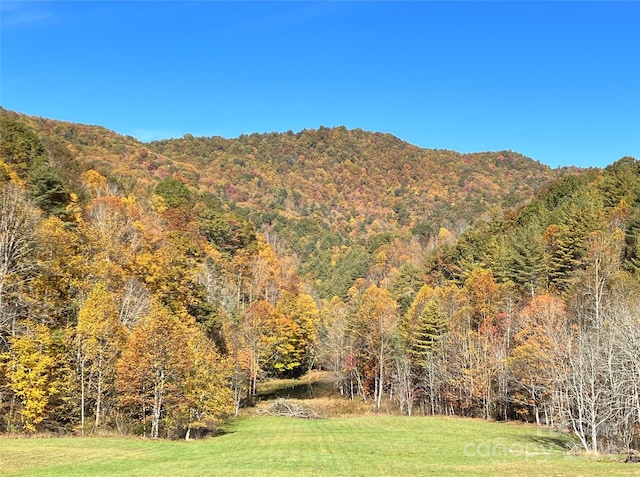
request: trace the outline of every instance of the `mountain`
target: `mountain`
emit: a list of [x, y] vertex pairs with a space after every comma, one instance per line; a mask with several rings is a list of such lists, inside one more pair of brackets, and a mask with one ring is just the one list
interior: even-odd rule
[[480, 219], [490, 219], [529, 201], [542, 186], [567, 173], [568, 169], [556, 170], [512, 151], [461, 154], [454, 151], [418, 148], [390, 135], [343, 128], [322, 128], [298, 132], [244, 135], [234, 139], [195, 137], [186, 134], [184, 138], [144, 143], [97, 126], [89, 126], [26, 116], [4, 111], [2, 115], [12, 117], [28, 125], [52, 149], [64, 150], [72, 165], [63, 167], [73, 183], [74, 175], [90, 169], [98, 171], [122, 194], [133, 193], [146, 198], [157, 182], [172, 177], [178, 179], [196, 193], [208, 192], [226, 207], [240, 212], [261, 230], [277, 233], [287, 252], [307, 257], [300, 233], [317, 235], [323, 233], [336, 235], [342, 241], [366, 243], [367, 239], [379, 233], [410, 234], [425, 243], [436, 238], [442, 227], [456, 236]]
[[[457, 236], [480, 220], [491, 220], [528, 202], [545, 184], [577, 170], [551, 168], [512, 151], [463, 154], [446, 150], [418, 148], [391, 135], [341, 127], [281, 133], [243, 135], [234, 139], [195, 137], [188, 134], [182, 138], [144, 143], [103, 128], [27, 116], [3, 110], [3, 117], [29, 127], [47, 150], [49, 162], [66, 179], [82, 203], [86, 189], [81, 176], [90, 169], [104, 176], [115, 195], [133, 194], [152, 213], [155, 187], [162, 181], [176, 179], [194, 194], [226, 213], [241, 218], [263, 234], [279, 255], [291, 257], [293, 269], [315, 285], [320, 296], [344, 295], [354, 279], [371, 265], [371, 256], [380, 245], [396, 242], [404, 252], [394, 259], [418, 265], [426, 252], [438, 244], [454, 241]], [[193, 217], [183, 217], [182, 222], [194, 222]], [[342, 266], [353, 269], [345, 275]]]
[[[638, 278], [640, 271], [640, 171], [637, 159], [623, 158], [604, 169], [552, 169], [511, 151], [468, 154], [416, 147], [390, 135], [338, 128], [246, 135], [234, 139], [193, 137], [144, 143], [104, 128], [39, 118], [0, 110], [0, 428], [23, 431], [83, 432], [105, 428], [179, 437], [213, 430], [221, 418], [252, 402], [264, 377], [297, 377], [315, 367], [331, 370], [341, 394], [399, 412], [441, 413], [500, 419], [545, 420], [573, 429], [585, 450], [600, 452], [604, 435], [632, 436], [609, 441], [619, 447], [637, 437], [637, 383]], [[580, 383], [590, 378], [608, 391], [585, 399]]]
[[[552, 290], [566, 295], [572, 292], [592, 260], [597, 260], [599, 267], [609, 266], [616, 270], [623, 270], [637, 277], [640, 267], [640, 161], [626, 156], [603, 169], [595, 169], [564, 177], [546, 186], [527, 205], [508, 213], [499, 220], [481, 223], [464, 233], [454, 245], [442, 248], [430, 257], [428, 268], [435, 283], [456, 280], [461, 283], [475, 267], [490, 269], [497, 280], [514, 285], [521, 291], [535, 294], [536, 290]], [[595, 255], [607, 253], [607, 257]]]
[[379, 232], [412, 232], [417, 235], [429, 236], [444, 226], [456, 231], [463, 230], [481, 217], [486, 218], [526, 202], [542, 185], [559, 176], [560, 172], [511, 151], [489, 153], [461, 154], [453, 151], [417, 148], [391, 135], [339, 128], [322, 128], [297, 132], [245, 135], [235, 139], [185, 137], [181, 139], [160, 141], [147, 144], [151, 150], [186, 165], [197, 166], [199, 186], [215, 193], [220, 198], [263, 215], [258, 221], [273, 220], [273, 214], [296, 220], [311, 219], [335, 232], [348, 236], [364, 238]]

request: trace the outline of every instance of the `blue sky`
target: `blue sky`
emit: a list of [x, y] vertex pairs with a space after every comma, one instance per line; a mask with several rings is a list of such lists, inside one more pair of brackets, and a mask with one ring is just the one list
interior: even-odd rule
[[282, 131], [337, 126], [387, 132], [418, 146], [470, 152], [510, 149], [555, 167], [565, 165], [604, 166], [628, 154], [640, 159], [640, 1], [438, 2], [317, 2], [115, 1], [107, 2], [1, 1], [1, 37], [0, 104], [8, 109], [38, 116], [99, 125], [146, 140], [193, 135], [236, 137], [242, 133]]

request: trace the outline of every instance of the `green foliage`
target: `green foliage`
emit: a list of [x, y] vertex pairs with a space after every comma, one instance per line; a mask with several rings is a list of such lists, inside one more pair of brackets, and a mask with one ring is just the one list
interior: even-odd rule
[[213, 245], [221, 251], [227, 253], [233, 253], [240, 249], [246, 248], [255, 243], [255, 228], [251, 223], [236, 213], [225, 213], [216, 206], [209, 203], [198, 208], [197, 213], [197, 222], [198, 232], [208, 240]]
[[624, 158], [601, 171], [592, 170], [583, 174], [568, 176], [545, 189], [529, 204], [503, 220], [480, 224], [464, 234], [455, 246], [438, 250], [427, 261], [427, 273], [434, 283], [454, 278], [461, 285], [474, 267], [490, 268], [500, 283], [514, 283], [521, 293], [531, 295], [551, 288], [564, 293], [571, 289], [579, 273], [584, 269], [585, 241], [593, 231], [608, 230], [613, 226], [621, 228], [626, 235], [620, 265], [630, 271], [637, 270], [638, 224], [640, 175], [638, 171], [640, 161], [630, 158]]
[[391, 243], [395, 239], [395, 234], [391, 232], [384, 232], [371, 236], [367, 242], [367, 249], [369, 253], [375, 252], [380, 246]]
[[66, 207], [71, 202], [71, 193], [68, 181], [59, 170], [46, 164], [40, 164], [31, 169], [29, 176], [29, 195], [34, 201], [36, 205], [49, 214], [58, 216], [62, 218], [68, 214]]
[[640, 210], [639, 210], [629, 219], [625, 234], [625, 242], [623, 252], [624, 267], [629, 271], [639, 276], [640, 276]]
[[[312, 273], [312, 277], [315, 279], [320, 296], [324, 298], [329, 298], [336, 296], [346, 299], [348, 290], [356, 279], [365, 277], [369, 268], [372, 263], [372, 258], [363, 247], [354, 246], [345, 253], [340, 255], [328, 263], [328, 265], [323, 271]], [[323, 264], [327, 265], [326, 260]]]
[[44, 150], [42, 144], [37, 135], [32, 129], [21, 122], [3, 115], [0, 119], [0, 160], [13, 166], [19, 173], [24, 174], [31, 166], [37, 160], [43, 156]]
[[545, 284], [545, 258], [543, 245], [541, 241], [541, 231], [534, 225], [529, 225], [515, 231], [509, 244], [508, 249], [508, 279], [517, 285], [521, 291], [529, 292], [533, 295], [538, 288], [544, 288]]
[[165, 203], [172, 208], [176, 208], [190, 205], [193, 199], [190, 191], [184, 183], [177, 179], [173, 178], [169, 178], [158, 183], [155, 189], [155, 193], [164, 199]]
[[208, 207], [200, 209], [197, 214], [198, 216], [197, 224], [199, 233], [205, 237], [209, 241], [214, 244], [222, 244], [230, 240], [231, 236], [231, 230], [227, 221], [225, 220], [221, 211]]
[[399, 307], [399, 311], [402, 315], [408, 310], [423, 282], [422, 269], [419, 267], [409, 262], [405, 262], [400, 268], [399, 273], [390, 284], [388, 289], [391, 295], [396, 301]]
[[448, 318], [432, 288], [425, 285], [418, 293], [403, 321], [401, 329], [404, 341], [404, 346], [409, 353], [415, 366], [419, 368], [427, 365], [426, 357], [435, 352], [446, 329]]
[[605, 205], [610, 208], [617, 206], [622, 201], [628, 204], [637, 205], [640, 200], [640, 161], [630, 157], [625, 157], [604, 168], [604, 174], [603, 183], [601, 188], [604, 196]]

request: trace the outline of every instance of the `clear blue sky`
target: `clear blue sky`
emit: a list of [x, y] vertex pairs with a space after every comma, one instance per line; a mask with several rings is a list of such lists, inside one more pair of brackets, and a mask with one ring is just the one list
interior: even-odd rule
[[561, 165], [604, 166], [628, 154], [640, 159], [640, 2], [546, 2], [361, 2], [218, 2], [212, 1], [170, 2], [1, 1], [1, 106], [27, 114], [103, 126], [145, 140], [195, 135], [235, 137], [243, 133], [282, 131], [335, 126], [387, 132], [418, 146], [470, 152], [511, 149], [555, 167]]

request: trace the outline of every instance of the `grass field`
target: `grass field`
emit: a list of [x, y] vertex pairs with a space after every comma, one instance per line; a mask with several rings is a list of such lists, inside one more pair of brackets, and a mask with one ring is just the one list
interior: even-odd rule
[[241, 417], [228, 424], [227, 434], [197, 441], [155, 441], [131, 438], [64, 438], [18, 439], [0, 438], [0, 475], [13, 476], [263, 476], [407, 476], [441, 475], [508, 476], [604, 476], [640, 475], [640, 465], [598, 461], [566, 453], [566, 437], [520, 424], [490, 422], [460, 418], [379, 416], [308, 420], [279, 417]]

